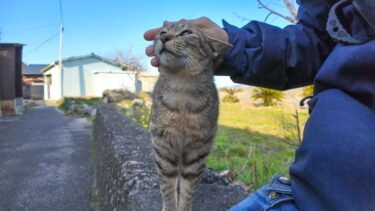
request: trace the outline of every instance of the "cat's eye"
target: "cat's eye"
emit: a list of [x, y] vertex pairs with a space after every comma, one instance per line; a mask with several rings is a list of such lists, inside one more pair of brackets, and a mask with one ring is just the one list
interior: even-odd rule
[[161, 31], [160, 34], [161, 37], [163, 35], [167, 33], [165, 31]]
[[189, 30], [185, 30], [181, 32], [180, 35], [180, 36], [184, 36], [192, 34], [193, 32]]

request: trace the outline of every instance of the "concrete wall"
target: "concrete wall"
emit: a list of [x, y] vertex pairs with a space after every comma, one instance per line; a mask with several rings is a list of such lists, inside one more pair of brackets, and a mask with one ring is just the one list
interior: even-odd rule
[[[61, 86], [59, 80], [60, 80], [58, 66], [55, 65], [55, 66], [50, 69], [43, 74], [44, 76], [44, 83], [45, 81], [44, 88], [44, 98], [46, 99], [57, 100], [61, 98], [61, 93], [59, 86]], [[50, 82], [49, 80], [48, 78], [50, 78]]]
[[[141, 127], [123, 115], [117, 110], [109, 105], [99, 105], [95, 122], [94, 135], [95, 172], [99, 197], [100, 210], [104, 210], [108, 211], [115, 210], [144, 211], [160, 211], [162, 207], [161, 198], [157, 174], [154, 164], [150, 138], [150, 134]], [[226, 210], [246, 197], [247, 193], [239, 186], [226, 184], [217, 174], [211, 171], [207, 170], [199, 187], [193, 207], [193, 211], [205, 211], [209, 210], [222, 211]]]
[[31, 86], [30, 95], [31, 99], [42, 99], [44, 98], [43, 91], [44, 85], [33, 85]]
[[[99, 97], [102, 96], [103, 91], [107, 89], [127, 89], [133, 92], [135, 91], [135, 72], [127, 72], [116, 66], [107, 63], [95, 58], [86, 58], [77, 60], [64, 62], [63, 65], [62, 78], [62, 97]], [[58, 72], [58, 66], [55, 66], [43, 74], [46, 75], [51, 74], [52, 82], [50, 90], [51, 99], [57, 99], [61, 98], [61, 95], [58, 93], [60, 84], [55, 82], [59, 79]], [[48, 97], [47, 83], [45, 86], [45, 91], [44, 95]]]
[[152, 92], [156, 83], [157, 79], [158, 81], [159, 74], [157, 73], [143, 72], [139, 72], [141, 73], [137, 73], [137, 92], [143, 91], [146, 92]]
[[42, 84], [32, 84], [34, 85], [27, 86], [23, 86], [23, 98], [25, 99], [29, 99], [40, 100], [44, 99], [44, 85]]

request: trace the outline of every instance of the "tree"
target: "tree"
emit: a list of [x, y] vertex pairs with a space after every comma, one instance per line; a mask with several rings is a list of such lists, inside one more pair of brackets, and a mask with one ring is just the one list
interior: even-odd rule
[[254, 88], [251, 98], [255, 100], [261, 100], [260, 106], [273, 106], [280, 102], [284, 99], [285, 96], [283, 92], [271, 89], [263, 88], [256, 88], [255, 90]]
[[138, 71], [145, 71], [146, 69], [146, 67], [143, 61], [144, 61], [144, 57], [143, 54], [137, 54], [132, 51], [132, 49], [123, 50], [117, 49], [110, 56], [115, 62], [129, 66], [131, 70]]
[[[274, 15], [276, 15], [292, 23], [296, 23], [298, 22], [297, 15], [298, 14], [296, 9], [295, 6], [295, 2], [292, 0], [283, 0], [284, 5], [287, 10], [288, 10], [290, 14], [289, 16], [277, 11], [269, 6], [270, 5], [266, 4], [261, 0], [257, 0], [261, 7], [262, 8], [266, 9], [269, 13], [266, 18], [265, 21], [267, 21], [268, 17], [273, 14]], [[281, 0], [277, 0], [279, 1]]]

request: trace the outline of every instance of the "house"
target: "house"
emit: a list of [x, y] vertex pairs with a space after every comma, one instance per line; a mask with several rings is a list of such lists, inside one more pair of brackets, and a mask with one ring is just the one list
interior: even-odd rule
[[17, 114], [18, 113], [22, 113], [23, 109], [22, 90], [22, 51], [23, 45], [16, 43], [0, 43], [0, 117], [4, 114], [9, 115]]
[[22, 69], [22, 76], [23, 94], [23, 98], [26, 99], [43, 99], [44, 97], [44, 80], [42, 70], [43, 69], [48, 65], [46, 64], [23, 64]]
[[112, 60], [104, 58], [93, 53], [87, 55], [67, 58], [62, 60], [62, 69], [57, 61], [47, 66], [42, 70], [44, 78], [44, 98], [48, 100], [57, 100], [63, 97], [101, 97], [103, 92], [107, 89], [126, 89], [133, 92], [136, 92], [136, 72], [131, 70], [132, 68], [123, 64], [117, 63]]

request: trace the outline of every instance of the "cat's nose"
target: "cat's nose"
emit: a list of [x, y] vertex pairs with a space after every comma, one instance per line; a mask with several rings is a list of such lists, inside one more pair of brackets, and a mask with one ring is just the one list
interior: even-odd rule
[[172, 39], [172, 35], [170, 34], [164, 34], [162, 35], [161, 36], [161, 41], [164, 43]]

